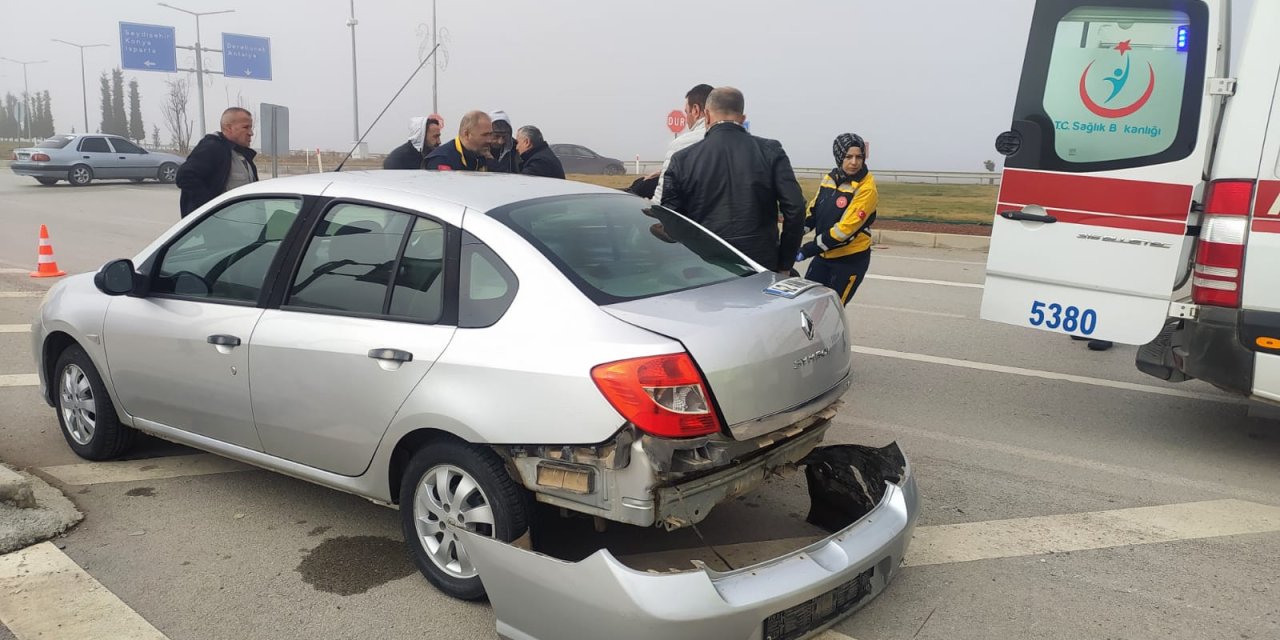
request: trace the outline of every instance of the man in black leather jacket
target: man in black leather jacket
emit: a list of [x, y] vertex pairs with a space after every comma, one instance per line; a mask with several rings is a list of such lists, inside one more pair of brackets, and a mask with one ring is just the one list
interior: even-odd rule
[[[741, 92], [731, 87], [720, 87], [711, 92], [706, 105], [709, 126], [704, 140], [675, 154], [663, 178], [662, 205], [696, 221], [766, 268], [785, 273], [791, 270], [804, 233], [804, 198], [788, 157], [778, 141], [751, 136], [743, 127], [744, 99]], [[782, 220], [781, 233], [778, 224], [780, 212]]]

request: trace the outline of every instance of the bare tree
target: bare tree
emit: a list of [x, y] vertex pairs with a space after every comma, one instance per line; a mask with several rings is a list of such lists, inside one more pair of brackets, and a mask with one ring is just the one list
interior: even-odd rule
[[168, 92], [165, 101], [162, 106], [163, 121], [171, 137], [173, 145], [183, 154], [187, 153], [190, 148], [193, 124], [188, 115], [189, 103], [189, 84], [187, 79], [181, 77], [174, 80], [167, 80]]

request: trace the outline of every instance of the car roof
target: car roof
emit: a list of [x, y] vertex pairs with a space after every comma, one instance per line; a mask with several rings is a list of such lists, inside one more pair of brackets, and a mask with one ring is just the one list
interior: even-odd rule
[[486, 212], [512, 203], [550, 196], [601, 194], [622, 194], [619, 190], [575, 181], [501, 173], [395, 170], [332, 172], [285, 177], [255, 183], [240, 189], [262, 193], [278, 193], [283, 192], [376, 200], [378, 191], [390, 191], [422, 196], [426, 199], [452, 202], [476, 211]]

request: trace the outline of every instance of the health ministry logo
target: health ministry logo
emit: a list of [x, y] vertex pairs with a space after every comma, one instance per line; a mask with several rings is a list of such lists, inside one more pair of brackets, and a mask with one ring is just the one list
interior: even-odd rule
[[1148, 102], [1153, 95], [1156, 84], [1156, 78], [1153, 66], [1148, 62], [1149, 76], [1145, 92], [1134, 102], [1126, 106], [1114, 107], [1105, 106], [1115, 99], [1129, 83], [1132, 59], [1129, 53], [1132, 49], [1129, 39], [1118, 44], [1113, 50], [1119, 51], [1124, 66], [1116, 68], [1111, 75], [1101, 79], [1109, 86], [1109, 95], [1099, 105], [1089, 93], [1089, 74], [1097, 60], [1090, 62], [1081, 75], [1079, 86], [1079, 92], [1083, 103], [1088, 110], [1098, 116], [1111, 119], [1127, 117], [1141, 110]]

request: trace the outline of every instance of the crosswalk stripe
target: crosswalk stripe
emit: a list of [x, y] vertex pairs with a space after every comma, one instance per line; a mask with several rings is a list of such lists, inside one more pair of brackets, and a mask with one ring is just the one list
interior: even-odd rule
[[[1232, 499], [1048, 516], [1041, 516], [950, 525], [918, 526], [903, 566], [924, 566], [1037, 555], [1071, 551], [1083, 551], [1249, 534], [1280, 532], [1280, 507]], [[803, 537], [715, 546], [715, 550], [735, 567], [747, 566], [792, 552], [818, 541], [822, 536]], [[689, 568], [689, 558], [711, 553], [703, 549], [680, 549], [625, 557], [627, 565], [645, 569]]]
[[42, 291], [0, 291], [0, 298], [43, 298], [46, 292]]
[[37, 374], [0, 374], [0, 387], [39, 386], [39, 379]]
[[255, 467], [211, 454], [195, 454], [128, 461], [87, 463], [43, 467], [38, 470], [68, 485], [89, 485], [206, 475], [253, 470]]
[[167, 640], [165, 636], [51, 543], [44, 542], [0, 557], [0, 621], [19, 638], [128, 638], [132, 640]]
[[916, 284], [920, 284], [963, 288], [984, 289], [984, 285], [973, 283], [967, 283], [943, 280], [923, 279], [885, 275], [871, 274], [866, 276], [866, 279]]
[[31, 324], [4, 324], [0, 326], [0, 333], [29, 333], [31, 329]]
[[0, 274], [13, 275], [20, 274], [24, 275], [29, 273], [32, 269], [14, 268], [6, 267], [4, 268], [0, 268]]

